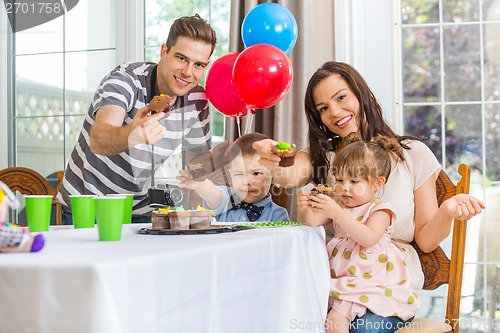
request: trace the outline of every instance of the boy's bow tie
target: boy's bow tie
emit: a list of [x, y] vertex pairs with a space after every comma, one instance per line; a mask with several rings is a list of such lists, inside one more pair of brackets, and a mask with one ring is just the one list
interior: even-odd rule
[[264, 207], [255, 205], [251, 203], [248, 203], [244, 201], [242, 201], [233, 207], [232, 209], [240, 209], [240, 208], [245, 210], [250, 221], [255, 221], [259, 219], [262, 214]]

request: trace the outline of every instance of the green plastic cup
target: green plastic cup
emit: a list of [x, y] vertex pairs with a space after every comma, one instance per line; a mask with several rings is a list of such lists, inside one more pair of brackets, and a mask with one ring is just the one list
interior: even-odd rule
[[126, 196], [107, 196], [105, 197], [95, 197], [96, 219], [98, 229], [99, 241], [116, 241], [121, 240], [124, 207], [126, 199]]
[[72, 212], [73, 222], [74, 228], [93, 228], [95, 224], [95, 201], [96, 195], [70, 195], [71, 208]]
[[50, 223], [51, 216], [52, 204], [53, 196], [49, 195], [24, 195], [26, 206], [26, 211], [28, 224], [28, 228], [30, 232], [41, 232], [48, 231]]
[[133, 203], [134, 195], [132, 194], [109, 194], [105, 196], [107, 196], [111, 197], [118, 196], [124, 196], [126, 197], [124, 209], [124, 215], [123, 224], [130, 224], [132, 219], [132, 215]]

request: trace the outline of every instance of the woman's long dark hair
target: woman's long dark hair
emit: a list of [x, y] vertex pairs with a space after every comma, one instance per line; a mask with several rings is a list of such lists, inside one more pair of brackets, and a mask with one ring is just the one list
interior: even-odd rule
[[[339, 136], [329, 130], [323, 123], [321, 119], [320, 114], [316, 108], [313, 96], [314, 90], [319, 83], [332, 75], [339, 75], [346, 82], [350, 89], [357, 98], [360, 106], [359, 115], [359, 130], [362, 140], [368, 142], [374, 137], [379, 135], [396, 139], [405, 150], [410, 148], [401, 142], [407, 139], [417, 140], [415, 137], [397, 135], [390, 127], [385, 120], [382, 114], [382, 108], [366, 82], [357, 70], [348, 64], [340, 62], [330, 61], [325, 63], [314, 73], [310, 79], [306, 90], [304, 104], [309, 127], [308, 133], [310, 154], [313, 165], [313, 173], [312, 178], [315, 183], [325, 183], [330, 165], [327, 155], [327, 150], [333, 151], [337, 151], [342, 140]], [[404, 158], [401, 154], [400, 158]]]

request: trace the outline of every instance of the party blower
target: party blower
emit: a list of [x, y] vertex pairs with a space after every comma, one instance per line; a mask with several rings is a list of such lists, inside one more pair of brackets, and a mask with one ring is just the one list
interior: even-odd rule
[[20, 204], [16, 197], [12, 192], [7, 185], [0, 181], [0, 252], [38, 252], [45, 246], [45, 239], [42, 234], [32, 235], [26, 228], [22, 228], [17, 225], [6, 222], [7, 218], [8, 209], [19, 209]]

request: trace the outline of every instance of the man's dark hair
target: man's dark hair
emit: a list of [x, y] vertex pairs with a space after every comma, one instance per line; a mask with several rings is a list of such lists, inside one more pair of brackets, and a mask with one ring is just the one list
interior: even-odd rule
[[167, 52], [176, 44], [179, 37], [186, 37], [195, 40], [204, 42], [212, 45], [212, 51], [210, 55], [213, 54], [217, 41], [216, 33], [209, 23], [197, 14], [194, 15], [181, 17], [175, 20], [172, 25], [166, 42]]

